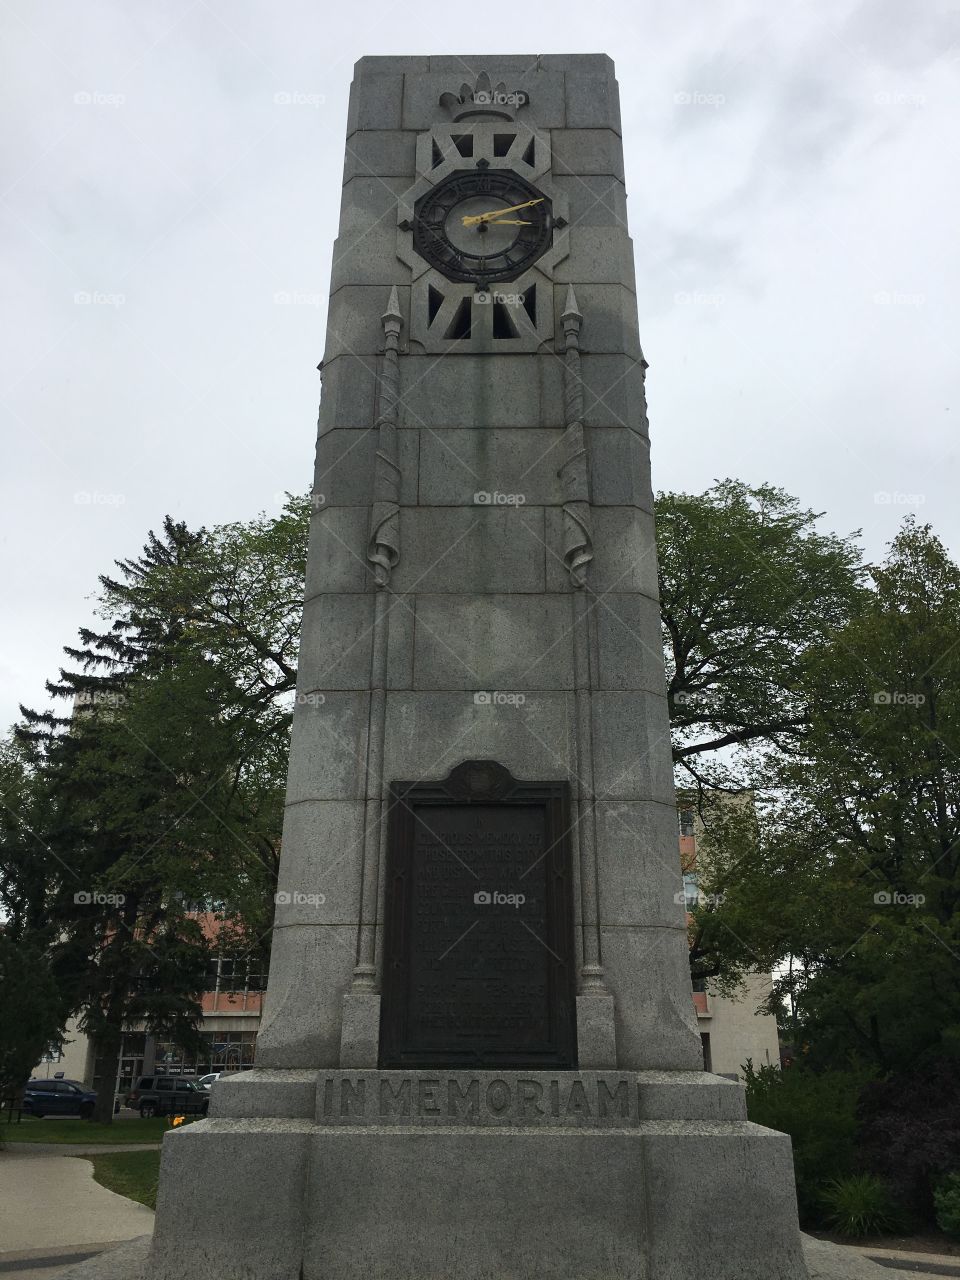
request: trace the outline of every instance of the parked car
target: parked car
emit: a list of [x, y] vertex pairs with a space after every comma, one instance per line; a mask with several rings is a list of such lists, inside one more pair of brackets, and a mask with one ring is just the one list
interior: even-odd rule
[[146, 1076], [140, 1078], [135, 1086], [126, 1096], [126, 1106], [139, 1110], [142, 1118], [157, 1116], [181, 1114], [206, 1115], [209, 1104], [209, 1093], [192, 1080], [174, 1076]]
[[207, 1074], [199, 1078], [197, 1084], [206, 1091], [209, 1092], [213, 1083], [222, 1078], [228, 1078], [239, 1073], [232, 1071], [230, 1072], [216, 1072]]
[[97, 1099], [96, 1092], [87, 1090], [81, 1082], [64, 1079], [30, 1079], [23, 1090], [23, 1112], [39, 1118], [48, 1115], [77, 1115], [85, 1119], [92, 1116]]

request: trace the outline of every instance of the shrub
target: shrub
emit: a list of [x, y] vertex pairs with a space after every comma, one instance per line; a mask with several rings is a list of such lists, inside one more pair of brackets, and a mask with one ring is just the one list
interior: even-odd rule
[[859, 1173], [831, 1180], [821, 1191], [821, 1200], [828, 1225], [842, 1235], [855, 1238], [888, 1233], [897, 1229], [900, 1224], [900, 1215], [892, 1200], [889, 1188], [882, 1180], [869, 1173]]
[[789, 1134], [792, 1140], [798, 1202], [802, 1223], [812, 1225], [822, 1221], [824, 1211], [821, 1192], [825, 1184], [855, 1171], [856, 1101], [867, 1076], [863, 1071], [830, 1071], [818, 1073], [799, 1065], [782, 1070], [775, 1066], [763, 1066], [755, 1071], [749, 1060], [744, 1069], [749, 1119], [757, 1123]]
[[926, 1225], [934, 1224], [933, 1188], [947, 1175], [960, 1169], [960, 1073], [956, 1059], [944, 1059], [919, 1063], [913, 1069], [870, 1084], [864, 1089], [858, 1113], [860, 1122], [859, 1165], [881, 1177], [891, 1189], [895, 1199]]
[[937, 1225], [948, 1235], [960, 1237], [960, 1173], [953, 1173], [943, 1180], [935, 1190], [933, 1194]]

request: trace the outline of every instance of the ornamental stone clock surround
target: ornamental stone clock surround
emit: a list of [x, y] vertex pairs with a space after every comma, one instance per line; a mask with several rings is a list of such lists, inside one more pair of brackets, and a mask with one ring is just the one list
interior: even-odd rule
[[[255, 1070], [214, 1086], [210, 1119], [166, 1137], [151, 1277], [389, 1278], [575, 1276], [686, 1280], [802, 1280], [789, 1139], [746, 1122], [742, 1086], [704, 1073], [691, 995], [659, 622], [648, 430], [632, 248], [626, 225], [618, 94], [611, 61], [602, 55], [361, 58], [351, 91], [340, 228], [334, 251], [301, 651], [271, 967]], [[498, 841], [483, 870], [503, 866], [504, 885], [473, 882], [472, 840]], [[507, 977], [496, 986], [495, 963], [478, 938], [502, 944]], [[436, 806], [446, 825], [425, 838], [421, 804]], [[550, 957], [516, 941], [519, 926], [538, 936]], [[480, 905], [448, 897], [459, 874]], [[518, 872], [510, 841], [538, 851]], [[463, 919], [441, 955], [437, 930]], [[443, 962], [463, 947], [452, 986]], [[524, 1020], [542, 1015], [542, 1027], [523, 1041]], [[518, 895], [536, 908], [524, 925]], [[511, 1040], [507, 1003], [521, 1030]]]

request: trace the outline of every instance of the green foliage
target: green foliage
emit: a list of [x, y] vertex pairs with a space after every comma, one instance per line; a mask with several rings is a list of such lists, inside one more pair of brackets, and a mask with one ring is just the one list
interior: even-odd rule
[[29, 941], [17, 940], [6, 930], [0, 929], [0, 1097], [16, 1092], [26, 1083], [35, 1065], [49, 1047], [59, 1041], [62, 1028], [62, 1007], [57, 986], [44, 953]]
[[846, 927], [821, 933], [812, 928], [805, 940], [804, 967], [792, 991], [814, 1062], [830, 1063], [852, 1049], [885, 1070], [915, 1071], [925, 1060], [951, 1050], [960, 1021], [960, 651], [960, 571], [931, 532], [906, 521], [884, 566], [873, 569], [876, 589], [864, 610], [831, 643], [807, 659], [808, 678], [820, 691], [802, 757], [779, 767], [775, 780], [789, 796], [779, 815], [779, 834], [819, 867], [819, 882], [828, 898], [840, 893], [847, 909]]
[[788, 1041], [805, 1046], [808, 1063], [824, 1070], [857, 1056], [884, 1072], [910, 1072], [944, 1056], [960, 1060], [960, 650], [960, 571], [931, 531], [907, 520], [883, 565], [872, 568], [874, 589], [860, 597], [850, 617], [797, 655], [797, 688], [803, 688], [809, 718], [787, 749], [778, 743], [765, 754], [754, 805], [718, 804], [710, 794], [694, 795], [706, 827], [698, 857], [698, 881], [704, 898], [691, 914], [693, 972], [730, 991], [750, 969], [777, 973], [772, 1005], [781, 1012]]
[[662, 621], [675, 760], [693, 785], [743, 785], [743, 772], [723, 749], [765, 745], [793, 751], [809, 720], [811, 695], [801, 679], [803, 656], [824, 642], [855, 613], [863, 596], [861, 554], [853, 540], [817, 532], [818, 517], [781, 489], [724, 480], [699, 495], [659, 493], [656, 511]]
[[[17, 796], [4, 827], [0, 893], [48, 922], [47, 952], [67, 1012], [77, 1011], [99, 1057], [117, 1058], [123, 1027], [139, 1021], [155, 1034], [193, 1048], [210, 953], [214, 948], [242, 957], [263, 949], [272, 920], [306, 542], [306, 501], [291, 499], [280, 517], [195, 532], [167, 518], [160, 536], [151, 533], [140, 557], [119, 562], [117, 577], [102, 576], [99, 610], [106, 629], [80, 631], [81, 645], [66, 651], [73, 663], [48, 690], [71, 703], [65, 716], [25, 710], [18, 740], [45, 798], [29, 825]], [[196, 918], [197, 904], [215, 904], [221, 918], [213, 933]], [[110, 1124], [112, 1098], [102, 1089], [97, 1118]], [[262, 953], [252, 967], [264, 970]]]
[[834, 1179], [827, 1183], [822, 1192], [821, 1197], [828, 1225], [842, 1235], [856, 1239], [893, 1232], [898, 1229], [902, 1218], [892, 1200], [889, 1189], [881, 1179], [870, 1173], [858, 1173]]
[[828, 1181], [852, 1171], [855, 1163], [856, 1111], [858, 1096], [866, 1078], [865, 1073], [854, 1069], [816, 1073], [799, 1065], [781, 1071], [777, 1066], [765, 1065], [756, 1070], [748, 1060], [744, 1070], [749, 1118], [756, 1123], [789, 1134], [792, 1140], [799, 1207], [802, 1221], [815, 1224], [822, 1211], [820, 1192]]
[[934, 1200], [937, 1224], [948, 1235], [960, 1238], [960, 1173], [953, 1173], [943, 1180], [934, 1190]]

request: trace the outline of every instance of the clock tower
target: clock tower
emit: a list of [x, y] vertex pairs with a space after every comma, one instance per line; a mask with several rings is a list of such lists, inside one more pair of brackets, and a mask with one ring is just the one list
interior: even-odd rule
[[349, 107], [340, 230], [334, 249], [298, 682], [270, 974], [254, 1070], [214, 1086], [209, 1120], [166, 1138], [150, 1274], [156, 1280], [217, 1274], [285, 1280], [564, 1276], [740, 1280], [803, 1280], [789, 1139], [746, 1122], [742, 1085], [704, 1073], [691, 990], [661, 643], [645, 388], [632, 247], [627, 229], [617, 84], [605, 55], [365, 57], [356, 66]]

